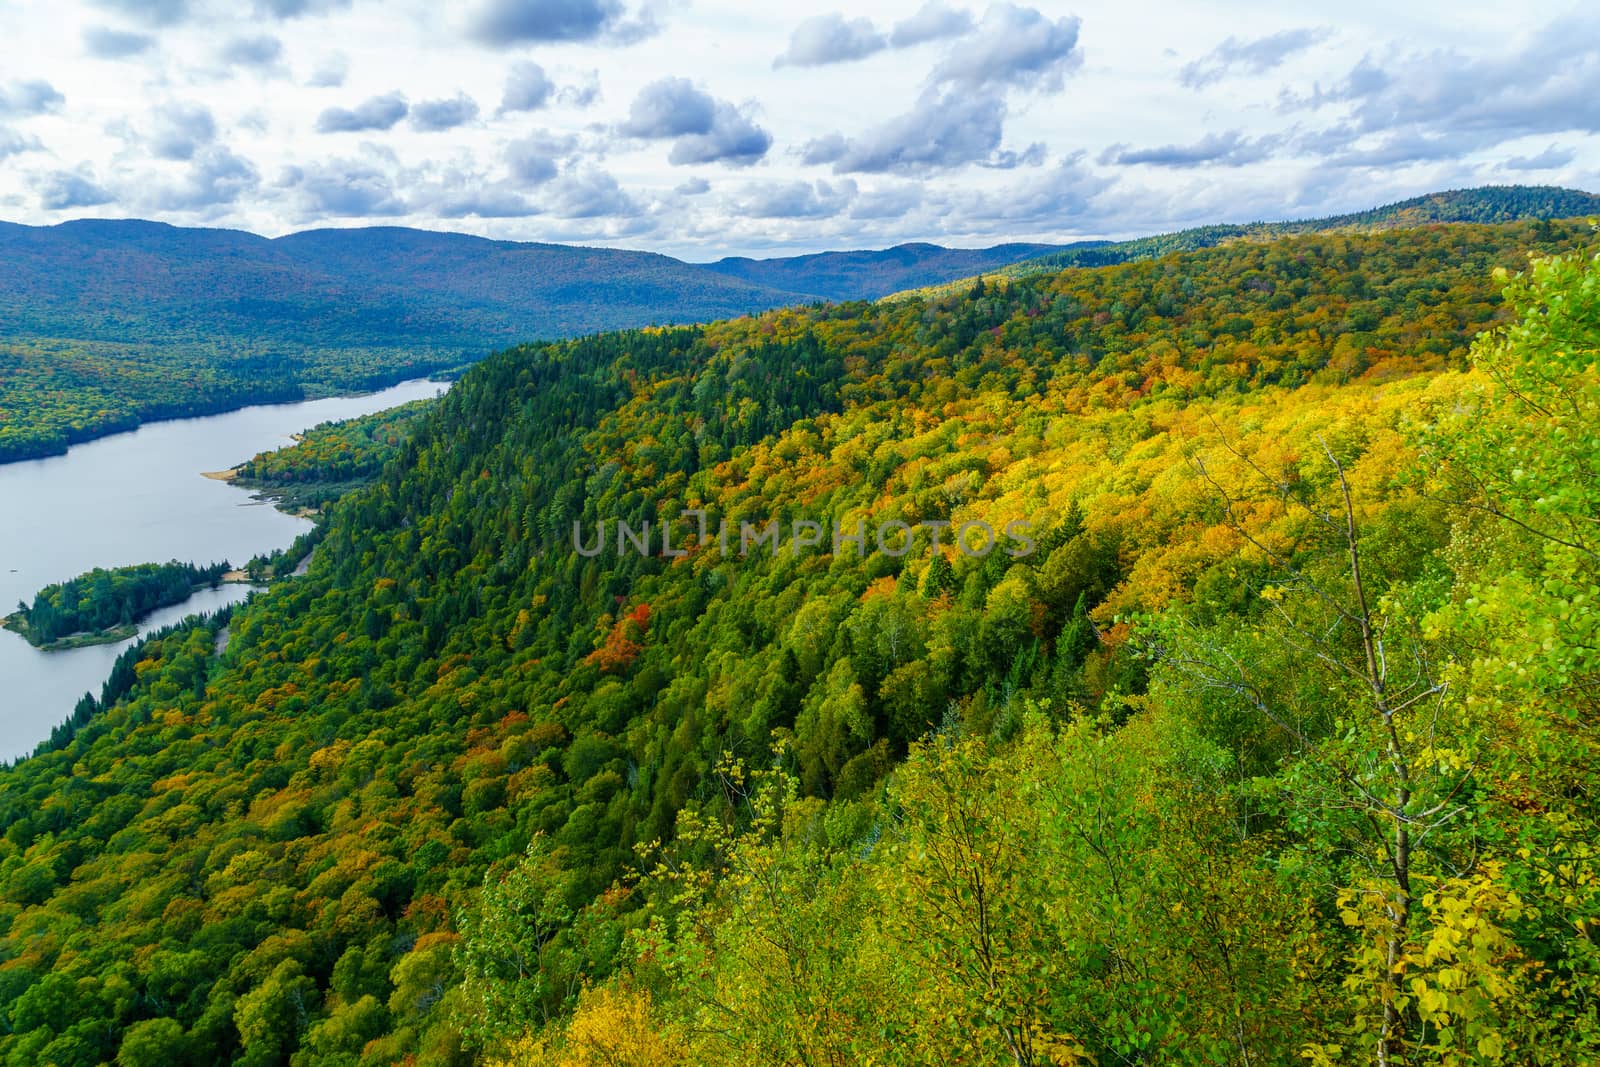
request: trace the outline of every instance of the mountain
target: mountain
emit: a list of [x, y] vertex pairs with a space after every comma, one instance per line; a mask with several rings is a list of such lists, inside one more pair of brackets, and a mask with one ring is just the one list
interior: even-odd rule
[[[1382, 1041], [1387, 1062], [1593, 1062], [1600, 965], [1586, 927], [1600, 908], [1595, 775], [1600, 692], [1594, 351], [1600, 346], [1600, 279], [1588, 226], [1523, 222], [1284, 237], [963, 287], [961, 291], [515, 346], [474, 365], [416, 424], [374, 483], [330, 506], [308, 573], [276, 584], [223, 620], [196, 620], [127, 652], [109, 686], [33, 757], [0, 771], [0, 1063], [914, 1063], [952, 1054], [970, 1064], [1330, 1061]], [[1569, 255], [1508, 286], [1529, 255]]]
[[0, 251], [9, 265], [0, 283], [0, 307], [6, 309], [0, 336], [41, 336], [106, 341], [194, 341], [216, 338], [327, 347], [421, 346], [479, 351], [530, 337], [552, 338], [619, 327], [720, 318], [796, 301], [796, 294], [750, 284], [652, 253], [485, 240], [467, 235], [381, 227], [311, 231], [271, 240], [239, 231], [186, 229], [151, 222], [82, 220], [45, 228], [7, 226], [0, 230]]
[[[829, 252], [803, 256], [759, 260], [740, 257], [728, 258], [705, 264], [706, 269], [756, 285], [788, 290], [821, 294], [832, 300], [871, 300], [897, 291], [934, 285], [974, 275], [1059, 250], [1057, 246], [1034, 244], [1004, 244], [985, 249], [954, 249], [914, 242], [879, 251]], [[1106, 242], [1081, 242], [1071, 247], [1094, 247]]]
[[959, 278], [1036, 255], [1052, 246], [1018, 244], [971, 251], [916, 244], [880, 252], [847, 252], [762, 261], [728, 259], [702, 266], [647, 252], [490, 240], [469, 235], [389, 227], [313, 230], [270, 239], [239, 231], [191, 229], [144, 221], [81, 220], [42, 228], [0, 223], [0, 253], [9, 268], [0, 280], [0, 337], [50, 337], [113, 342], [224, 339], [329, 347], [408, 346], [478, 350], [532, 338], [556, 338], [638, 325], [707, 321], [798, 302], [875, 298], [905, 287]]
[[0, 462], [63, 452], [70, 444], [161, 418], [207, 414], [240, 406], [380, 387], [406, 378], [453, 373], [496, 347], [536, 338], [553, 339], [618, 328], [706, 321], [821, 300], [869, 299], [995, 272], [1018, 274], [1152, 257], [1178, 250], [1310, 232], [1368, 231], [1446, 221], [1483, 221], [1574, 216], [1600, 210], [1592, 194], [1541, 187], [1503, 187], [1442, 193], [1355, 215], [1303, 222], [1212, 227], [1121, 243], [1085, 242], [1050, 251], [1043, 245], [1011, 244], [976, 250], [925, 245], [758, 260], [738, 258], [697, 265], [653, 253], [489, 240], [468, 235], [387, 227], [309, 231], [272, 239], [232, 230], [180, 228], [154, 222], [83, 220], [48, 227], [0, 226]]
[[1004, 273], [1019, 275], [1076, 266], [1102, 266], [1164, 255], [1171, 252], [1206, 248], [1241, 240], [1268, 240], [1300, 234], [1345, 232], [1364, 233], [1442, 223], [1492, 223], [1528, 219], [1565, 219], [1600, 215], [1600, 195], [1552, 186], [1490, 186], [1429, 194], [1360, 212], [1307, 220], [1267, 223], [1213, 225], [1125, 241], [1068, 247], [1012, 264]]
[[532, 338], [560, 338], [616, 328], [713, 320], [790, 304], [882, 295], [911, 283], [948, 280], [1033, 254], [1043, 246], [1021, 245], [983, 251], [919, 248], [754, 264], [717, 269], [644, 252], [488, 240], [461, 234], [384, 227], [309, 231], [272, 239], [232, 230], [180, 228], [154, 222], [82, 220], [49, 227], [0, 225], [0, 462], [60, 452], [74, 442], [130, 428], [147, 419], [212, 413], [251, 403], [379, 387], [404, 378], [451, 372], [497, 347]]

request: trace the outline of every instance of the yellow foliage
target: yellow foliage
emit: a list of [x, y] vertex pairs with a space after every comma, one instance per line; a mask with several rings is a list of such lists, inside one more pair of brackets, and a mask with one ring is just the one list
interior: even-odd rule
[[539, 1034], [528, 1034], [514, 1042], [499, 1056], [488, 1060], [489, 1067], [652, 1067], [690, 1062], [688, 1048], [682, 1037], [656, 1014], [648, 993], [616, 985], [585, 987], [573, 1014], [564, 1027]]

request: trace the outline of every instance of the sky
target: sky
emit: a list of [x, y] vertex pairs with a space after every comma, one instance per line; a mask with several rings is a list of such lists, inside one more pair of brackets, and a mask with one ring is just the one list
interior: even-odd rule
[[0, 0], [0, 220], [41, 225], [82, 217], [137, 217], [276, 235], [323, 226], [408, 225], [509, 239], [644, 248], [698, 261], [926, 241], [959, 246], [1143, 235], [1207, 223], [1303, 218], [1356, 210], [1435, 190], [1487, 184], [1556, 184], [1600, 192], [1600, 16], [1583, 5], [1480, 3], [999, 2], [763, 3], [705, 0]]

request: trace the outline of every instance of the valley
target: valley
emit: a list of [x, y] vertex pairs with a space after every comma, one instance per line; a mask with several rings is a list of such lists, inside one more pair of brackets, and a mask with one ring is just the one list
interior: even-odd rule
[[[1589, 923], [1600, 903], [1594, 775], [1595, 365], [1600, 329], [1594, 231], [1585, 221], [1539, 219], [1265, 236], [1115, 264], [1003, 272], [872, 303], [808, 304], [697, 325], [663, 325], [509, 346], [473, 364], [441, 400], [403, 418], [322, 428], [254, 472], [292, 484], [297, 469], [346, 470], [371, 483], [322, 503], [309, 570], [234, 609], [225, 626], [202, 620], [139, 646], [125, 691], [0, 778], [0, 990], [13, 1006], [0, 1051], [13, 1061], [97, 1062], [116, 1055], [112, 1033], [203, 1062], [583, 1063], [596, 1046], [648, 1063], [919, 1062], [919, 1050], [960, 1048], [973, 1063], [1332, 1062], [1351, 1043], [1403, 1050], [1409, 1062], [1580, 1062], [1600, 1041], [1583, 1012], [1600, 987]], [[720, 553], [576, 553], [571, 530], [691, 521], [906, 524], [914, 551]], [[1037, 551], [978, 555], [930, 544], [930, 528], [1027, 523]]]

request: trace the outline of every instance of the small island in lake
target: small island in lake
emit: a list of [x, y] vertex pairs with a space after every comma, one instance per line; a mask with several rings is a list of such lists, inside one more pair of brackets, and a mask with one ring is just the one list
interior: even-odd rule
[[36, 647], [49, 651], [122, 641], [136, 634], [138, 621], [158, 609], [183, 602], [196, 591], [243, 578], [225, 562], [203, 566], [175, 561], [162, 564], [142, 564], [111, 569], [98, 568], [63, 583], [48, 586], [37, 593], [31, 606], [19, 601], [18, 610], [3, 620], [4, 627], [18, 633]]

